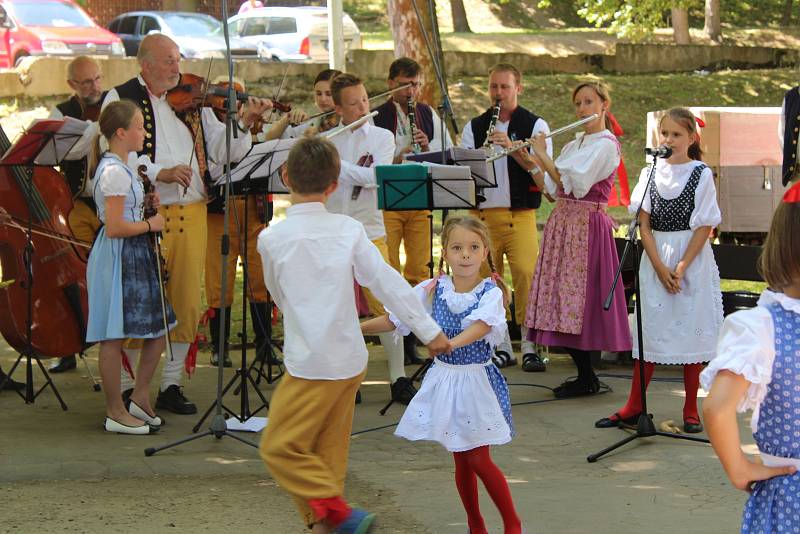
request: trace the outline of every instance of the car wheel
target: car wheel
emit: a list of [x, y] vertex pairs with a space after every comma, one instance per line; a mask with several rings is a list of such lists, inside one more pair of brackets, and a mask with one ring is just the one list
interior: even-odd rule
[[26, 52], [18, 52], [14, 59], [14, 67], [20, 66], [19, 65], [23, 59], [24, 58], [29, 56], [30, 55]]

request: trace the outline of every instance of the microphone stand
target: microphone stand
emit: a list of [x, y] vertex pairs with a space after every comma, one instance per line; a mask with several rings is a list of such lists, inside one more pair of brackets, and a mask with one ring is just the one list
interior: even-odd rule
[[[238, 137], [238, 125], [233, 124], [237, 119], [237, 97], [233, 81], [233, 63], [231, 55], [230, 40], [227, 22], [222, 24], [226, 48], [229, 84], [227, 90], [226, 134], [225, 138], [226, 144], [225, 185], [224, 189], [225, 209], [221, 247], [222, 258], [220, 292], [220, 302], [225, 302], [228, 258], [230, 246], [230, 228], [228, 214], [230, 207], [231, 169], [231, 135]], [[174, 442], [163, 446], [146, 448], [144, 452], [148, 457], [162, 450], [208, 436], [213, 436], [218, 439], [227, 436], [258, 449], [258, 445], [235, 434], [228, 430], [222, 407], [223, 383], [223, 366], [221, 360], [217, 368], [217, 383], [215, 405], [215, 412], [208, 429], [204, 433], [190, 435]], [[226, 333], [226, 307], [220, 307], [220, 329], [218, 353], [223, 356]], [[227, 21], [229, 16], [228, 7], [228, 0], [221, 0], [222, 20]]]
[[643, 334], [641, 312], [641, 296], [639, 271], [640, 267], [640, 257], [639, 240], [637, 240], [637, 232], [639, 225], [642, 204], [653, 184], [658, 157], [654, 156], [644, 191], [635, 215], [631, 222], [626, 240], [627, 240], [620, 262], [608, 295], [603, 305], [603, 310], [608, 311], [612, 304], [616, 287], [628, 254], [632, 248], [634, 252], [634, 272], [635, 278], [634, 292], [636, 299], [635, 315], [639, 349], [639, 373], [641, 402], [642, 410], [637, 422], [635, 433], [604, 449], [587, 457], [588, 463], [593, 463], [606, 454], [636, 439], [655, 436], [660, 436], [704, 443], [709, 443], [708, 439], [656, 430], [652, 418], [648, 415], [647, 406], [645, 376]]

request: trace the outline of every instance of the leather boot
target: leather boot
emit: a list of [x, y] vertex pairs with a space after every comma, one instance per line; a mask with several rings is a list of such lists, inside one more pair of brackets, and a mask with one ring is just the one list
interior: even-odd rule
[[[209, 328], [211, 336], [212, 350], [210, 365], [217, 366], [220, 358], [218, 352], [219, 348], [221, 323], [220, 318], [221, 312], [221, 308], [213, 308], [214, 314], [209, 321]], [[224, 346], [223, 367], [232, 367], [232, 362], [229, 356], [229, 352], [228, 348], [229, 344], [230, 326], [231, 320], [230, 307], [226, 307], [226, 324]]]
[[265, 361], [272, 365], [281, 365], [282, 361], [273, 353], [269, 341], [271, 333], [271, 319], [268, 303], [250, 303], [251, 320], [255, 334], [256, 357], [256, 361]]
[[404, 348], [404, 365], [420, 365], [425, 362], [420, 356], [417, 350], [416, 343], [416, 337], [412, 332], [411, 334], [404, 336], [403, 342]]

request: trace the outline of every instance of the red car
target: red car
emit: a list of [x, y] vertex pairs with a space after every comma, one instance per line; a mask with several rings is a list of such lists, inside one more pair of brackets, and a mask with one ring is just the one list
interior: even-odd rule
[[35, 55], [69, 56], [86, 55], [124, 56], [124, 48], [120, 39], [94, 22], [89, 15], [71, 0], [0, 0], [0, 68], [14, 67], [24, 56]]

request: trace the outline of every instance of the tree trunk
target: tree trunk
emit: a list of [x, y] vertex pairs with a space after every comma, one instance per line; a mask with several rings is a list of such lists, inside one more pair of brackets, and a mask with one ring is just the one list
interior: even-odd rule
[[782, 26], [787, 26], [791, 25], [792, 18], [793, 4], [793, 0], [785, 0], [783, 14], [782, 19], [782, 23], [781, 21]]
[[720, 0], [705, 0], [705, 12], [704, 33], [710, 40], [716, 43], [721, 43], [722, 39], [721, 30]]
[[671, 14], [672, 26], [674, 34], [674, 40], [676, 44], [690, 44], [691, 40], [689, 32], [688, 11], [687, 9], [675, 8], [671, 8]]
[[463, 0], [451, 0], [451, 10], [453, 22], [454, 32], [472, 33], [468, 20]]
[[[418, 99], [435, 107], [441, 99], [432, 59], [429, 54], [419, 21], [415, 12], [412, 0], [388, 0], [388, 16], [394, 43], [395, 57], [410, 57], [419, 63], [422, 68], [422, 80], [423, 84]], [[428, 8], [428, 1], [434, 0], [417, 0], [423, 25], [428, 36], [432, 40], [432, 22]]]

